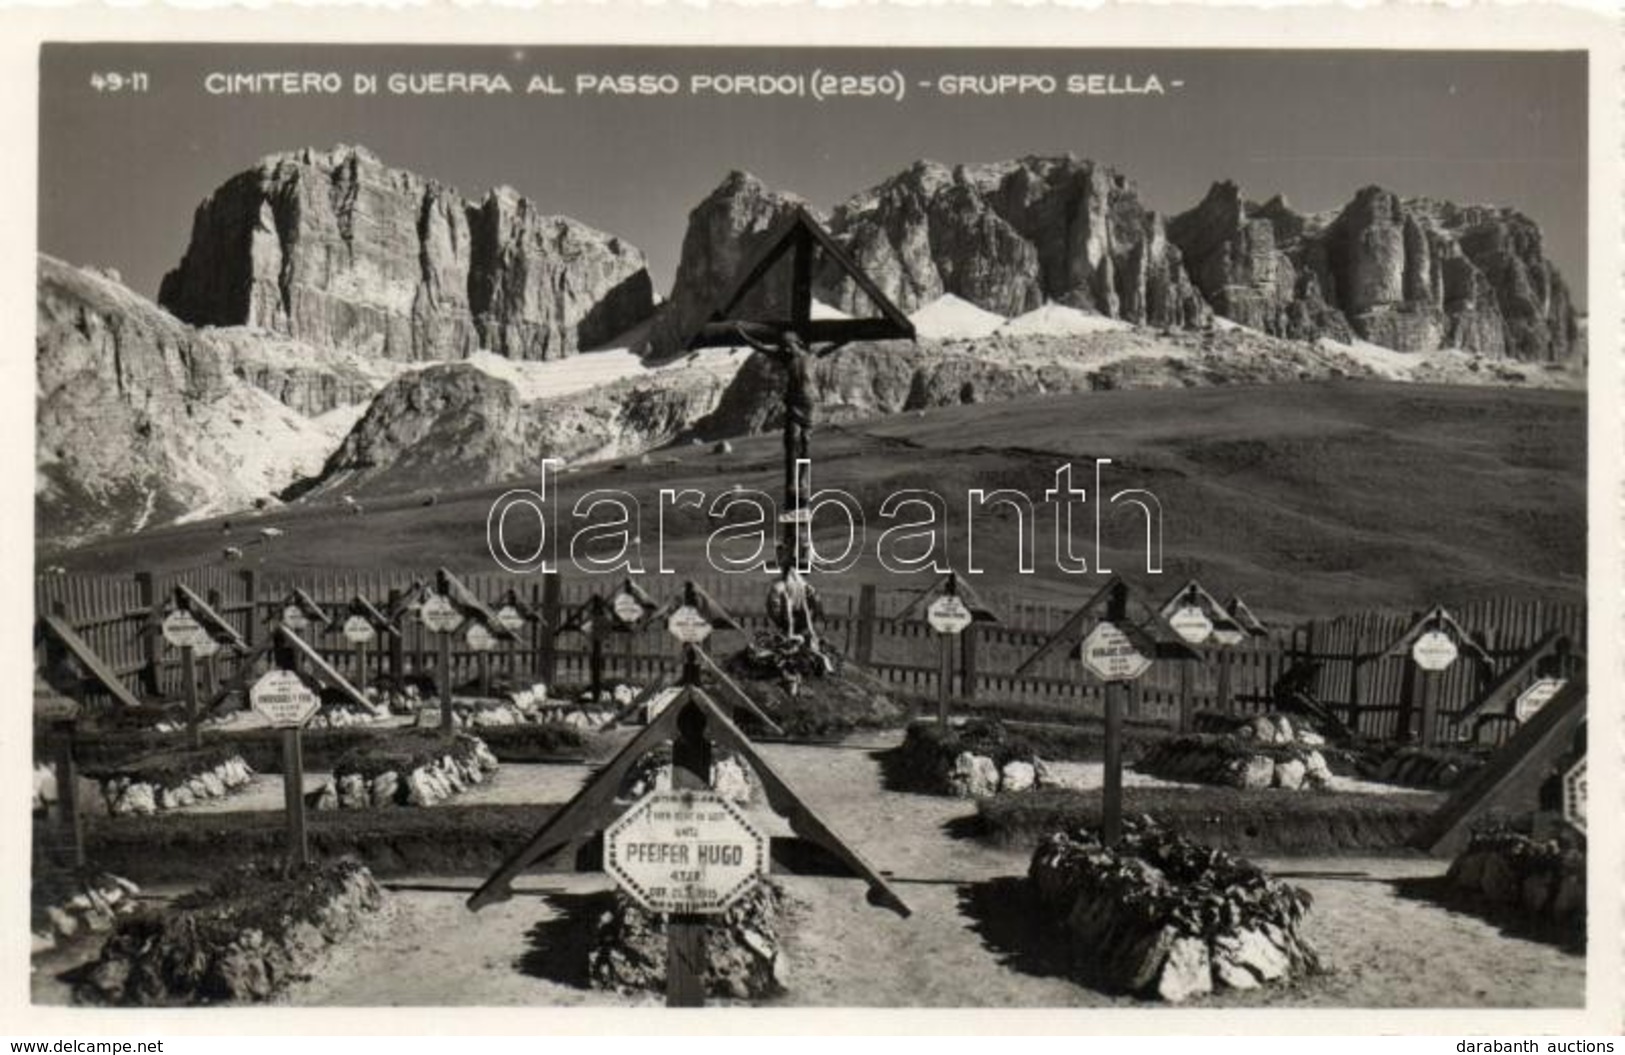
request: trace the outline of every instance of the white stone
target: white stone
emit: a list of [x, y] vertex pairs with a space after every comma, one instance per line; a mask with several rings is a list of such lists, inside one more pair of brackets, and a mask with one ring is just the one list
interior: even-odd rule
[[132, 783], [121, 795], [114, 812], [141, 814], [151, 814], [156, 812], [157, 808], [152, 785], [145, 783]]
[[340, 776], [337, 781], [337, 794], [340, 809], [364, 809], [369, 807], [370, 801], [366, 778], [358, 773], [347, 773]]
[[1167, 1001], [1176, 1003], [1212, 992], [1212, 972], [1208, 946], [1202, 938], [1182, 937], [1174, 940], [1157, 985], [1157, 995]]
[[1033, 764], [1025, 761], [1013, 760], [1005, 764], [1000, 775], [1000, 790], [1006, 792], [1020, 792], [1034, 787], [1036, 783], [1036, 770]]
[[713, 763], [710, 774], [710, 783], [713, 790], [734, 802], [741, 804], [748, 804], [752, 801], [753, 791], [753, 782], [745, 764], [740, 759], [733, 757], [723, 757]]
[[1238, 985], [1225, 974], [1238, 969], [1262, 982], [1270, 982], [1286, 977], [1290, 968], [1290, 959], [1286, 953], [1261, 932], [1251, 929], [1244, 929], [1231, 934], [1219, 935], [1213, 942], [1214, 969], [1220, 980], [1235, 988], [1252, 988], [1245, 984]]
[[45, 912], [55, 932], [63, 938], [71, 937], [79, 930], [79, 924], [77, 919], [69, 913], [56, 906], [47, 906]]
[[1275, 766], [1272, 759], [1264, 755], [1254, 755], [1230, 764], [1233, 782], [1241, 788], [1269, 788], [1273, 782]]
[[58, 797], [56, 777], [53, 767], [36, 763], [33, 773], [33, 809], [40, 809], [56, 801]]
[[1305, 778], [1306, 768], [1305, 763], [1295, 759], [1287, 759], [1275, 763], [1273, 777], [1275, 786], [1289, 790], [1296, 790], [1302, 787]]
[[1294, 739], [1295, 731], [1289, 718], [1285, 715], [1274, 715], [1273, 722], [1275, 729], [1275, 743], [1290, 744]]
[[1324, 737], [1318, 733], [1306, 728], [1300, 728], [1297, 732], [1297, 741], [1306, 746], [1317, 747], [1325, 745], [1326, 741]]
[[1317, 751], [1310, 751], [1305, 761], [1306, 768], [1305, 785], [1311, 787], [1326, 787], [1331, 783], [1332, 774], [1321, 752]]
[[415, 806], [431, 806], [442, 797], [429, 778], [427, 769], [420, 767], [407, 776], [408, 802]]
[[199, 775], [199, 779], [205, 788], [205, 792], [208, 797], [219, 797], [225, 794], [225, 786], [218, 776], [212, 771], [207, 771]]
[[376, 807], [386, 806], [394, 804], [399, 784], [398, 774], [394, 771], [386, 771], [373, 778], [370, 784], [369, 793], [372, 805]]
[[998, 791], [999, 770], [990, 757], [962, 751], [957, 757], [948, 778], [953, 794], [959, 797], [984, 797], [993, 795]]
[[196, 800], [189, 786], [184, 785], [173, 790], [174, 798], [179, 808], [185, 808], [192, 805]]

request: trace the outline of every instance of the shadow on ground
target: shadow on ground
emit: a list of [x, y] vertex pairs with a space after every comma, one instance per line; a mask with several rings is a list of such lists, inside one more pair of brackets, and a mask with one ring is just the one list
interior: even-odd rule
[[907, 764], [907, 756], [900, 746], [870, 751], [870, 757], [878, 764], [883, 788], [890, 792], [936, 795], [937, 791], [921, 778], [920, 774]]
[[979, 811], [974, 811], [954, 817], [942, 822], [941, 831], [950, 838], [958, 840], [976, 840], [988, 835], [988, 829]]
[[1585, 919], [1583, 915], [1566, 923], [1552, 920], [1532, 919], [1518, 907], [1493, 903], [1482, 896], [1461, 889], [1447, 876], [1427, 876], [1395, 879], [1391, 882], [1398, 896], [1482, 920], [1496, 927], [1502, 935], [1553, 945], [1568, 953], [1580, 956], [1585, 955]]
[[528, 947], [514, 965], [523, 974], [579, 989], [588, 989], [587, 960], [600, 918], [613, 907], [614, 894], [611, 890], [582, 894], [551, 892], [545, 898], [557, 914], [536, 924], [525, 934]]
[[1040, 911], [1030, 885], [1024, 877], [1008, 876], [960, 885], [958, 892], [960, 913], [970, 921], [970, 928], [1002, 966], [1031, 976], [1072, 978], [1070, 952], [1064, 929], [1057, 928], [1051, 913]]

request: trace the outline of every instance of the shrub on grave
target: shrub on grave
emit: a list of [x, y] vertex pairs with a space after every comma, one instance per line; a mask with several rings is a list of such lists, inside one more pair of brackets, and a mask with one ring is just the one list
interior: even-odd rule
[[[808, 739], [836, 738], [863, 729], [894, 728], [903, 721], [907, 713], [885, 684], [855, 662], [839, 662], [834, 672], [816, 676], [786, 677], [770, 654], [753, 646], [730, 655], [722, 664], [724, 670], [789, 737]], [[753, 732], [752, 717], [742, 712], [737, 719], [747, 732]]]
[[[723, 914], [706, 917], [704, 933], [705, 958], [704, 990], [710, 997], [738, 999], [764, 999], [785, 991], [786, 966], [781, 944], [786, 895], [779, 882], [766, 877]], [[644, 991], [666, 991], [667, 916], [646, 911], [618, 890], [612, 908], [601, 916], [588, 957], [588, 983], [595, 988], [625, 993]]]
[[1410, 787], [1436, 789], [1451, 789], [1461, 784], [1484, 765], [1493, 748], [1470, 749], [1463, 747], [1426, 747], [1406, 745], [1367, 746], [1358, 753], [1357, 771], [1364, 779]]
[[1474, 831], [1465, 849], [1452, 863], [1446, 877], [1455, 889], [1486, 905], [1494, 915], [1507, 917], [1538, 931], [1552, 932], [1569, 944], [1584, 947], [1586, 936], [1586, 860], [1585, 837], [1570, 832], [1559, 838], [1537, 839], [1503, 825], [1494, 825]]
[[1003, 792], [1018, 792], [1049, 783], [1048, 770], [1029, 739], [995, 719], [973, 718], [944, 727], [934, 721], [917, 721], [908, 726], [903, 743], [895, 751], [892, 771], [899, 786], [918, 791], [962, 797], [983, 797]]
[[1053, 833], [1039, 843], [1028, 874], [1039, 904], [1051, 915], [1067, 943], [1074, 972], [1085, 983], [1110, 991], [1176, 1002], [1224, 988], [1249, 989], [1282, 982], [1320, 970], [1319, 956], [1299, 931], [1312, 902], [1308, 892], [1270, 878], [1263, 870], [1240, 857], [1188, 841], [1146, 819], [1128, 820], [1119, 846], [1105, 847], [1095, 829]]
[[98, 958], [79, 972], [73, 993], [77, 1002], [97, 1004], [154, 1006], [265, 1000], [309, 969], [330, 944], [337, 943], [383, 906], [384, 896], [365, 866], [342, 860], [296, 868], [261, 863], [234, 868], [206, 889], [178, 898], [168, 906], [143, 909], [122, 921], [105, 943]]
[[1136, 771], [1166, 780], [1248, 788], [1316, 789], [1329, 785], [1332, 772], [1318, 744], [1304, 742], [1289, 733], [1274, 733], [1269, 740], [1248, 736], [1196, 733], [1170, 737], [1148, 745], [1134, 765]]
[[318, 809], [362, 809], [395, 806], [430, 806], [481, 782], [498, 768], [498, 762], [482, 739], [459, 732], [448, 736], [427, 732], [416, 737], [398, 737], [383, 744], [349, 751], [335, 762], [331, 779], [315, 796], [314, 806]]
[[31, 954], [47, 951], [77, 938], [110, 931], [120, 918], [135, 911], [139, 887], [128, 879], [107, 872], [86, 868], [61, 872], [37, 871], [31, 884], [30, 897]]
[[98, 784], [104, 809], [113, 815], [150, 813], [189, 806], [195, 802], [224, 796], [245, 786], [255, 774], [238, 752], [223, 742], [195, 748], [167, 746], [110, 766], [86, 767], [86, 776]]

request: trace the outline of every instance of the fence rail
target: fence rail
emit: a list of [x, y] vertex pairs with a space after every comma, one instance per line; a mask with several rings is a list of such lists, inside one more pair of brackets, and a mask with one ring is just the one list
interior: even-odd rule
[[[1312, 693], [1351, 727], [1378, 740], [1416, 736], [1424, 692], [1433, 691], [1444, 740], [1473, 733], [1461, 716], [1492, 683], [1550, 631], [1565, 634], [1580, 651], [1586, 642], [1584, 605], [1501, 598], [1451, 609], [1463, 629], [1492, 659], [1488, 667], [1463, 656], [1428, 687], [1409, 658], [1382, 654], [1421, 613], [1370, 612], [1310, 621], [1230, 649], [1204, 648], [1201, 662], [1157, 664], [1135, 684], [1130, 716], [1143, 721], [1176, 721], [1183, 695], [1195, 711], [1219, 708], [1221, 662], [1229, 665], [1228, 710], [1240, 716], [1269, 708], [1277, 680], [1288, 670], [1313, 664]], [[181, 659], [158, 635], [152, 613], [161, 613], [179, 583], [205, 599], [252, 644], [297, 586], [330, 611], [342, 611], [357, 594], [382, 607], [416, 583], [433, 581], [432, 569], [391, 573], [346, 571], [286, 573], [208, 568], [173, 574], [45, 575], [36, 579], [36, 611], [60, 613], [138, 696], [171, 696], [179, 691]], [[1070, 614], [1067, 608], [985, 590], [983, 599], [1003, 617], [1000, 624], [975, 624], [957, 640], [951, 692], [960, 698], [1047, 707], [1098, 716], [1104, 711], [1101, 686], [1081, 674], [1073, 655], [1059, 651], [1019, 678], [1013, 672]], [[899, 619], [913, 592], [819, 584], [827, 618], [822, 631], [831, 642], [899, 692], [934, 697], [940, 689], [940, 642], [918, 611]], [[519, 576], [491, 573], [464, 576], [464, 584], [489, 603], [512, 591], [544, 616], [516, 642], [491, 654], [491, 669], [549, 683], [578, 684], [587, 680], [588, 642], [583, 634], [555, 633], [561, 614], [614, 582], [587, 576]], [[408, 620], [397, 648], [369, 647], [365, 672], [359, 668], [360, 653], [339, 634], [342, 617], [325, 630], [313, 625], [304, 635], [343, 675], [363, 681], [388, 668], [408, 676], [432, 670], [437, 642], [414, 620]], [[678, 647], [665, 633], [652, 629], [614, 636], [604, 648], [608, 675], [638, 681], [677, 666]], [[752, 633], [767, 626], [763, 580], [716, 574], [695, 579]], [[480, 654], [465, 647], [451, 649], [452, 678], [459, 684], [476, 676]], [[209, 685], [235, 673], [237, 658], [224, 652], [202, 664]], [[678, 595], [680, 577], [648, 575], [639, 584], [657, 599]]]

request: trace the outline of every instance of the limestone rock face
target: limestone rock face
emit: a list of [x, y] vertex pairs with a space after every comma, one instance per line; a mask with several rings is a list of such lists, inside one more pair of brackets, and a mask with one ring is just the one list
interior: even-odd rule
[[442, 486], [451, 479], [464, 486], [537, 476], [545, 459], [583, 460], [631, 455], [668, 441], [716, 408], [727, 381], [713, 372], [674, 369], [555, 397], [525, 401], [515, 385], [467, 363], [446, 363], [403, 374], [384, 388], [321, 469], [302, 485], [301, 492], [373, 494]]
[[189, 511], [241, 508], [317, 469], [338, 437], [311, 416], [370, 399], [374, 385], [346, 359], [284, 337], [243, 330], [194, 329], [106, 275], [43, 255], [38, 258], [36, 305], [36, 528], [39, 537], [61, 545], [155, 525]]
[[[735, 169], [690, 212], [672, 292], [651, 331], [650, 348], [660, 357], [678, 353], [682, 337], [702, 323], [717, 306], [716, 301], [730, 290], [750, 261], [766, 246], [768, 237], [798, 208], [808, 204], [795, 195], [773, 190], [753, 175]], [[785, 310], [790, 262], [788, 256], [776, 263], [761, 286], [732, 312], [735, 317], [763, 316]]]
[[[1153, 326], [1191, 326], [1202, 322], [1208, 310], [1184, 270], [1180, 251], [1167, 237], [1162, 216], [1144, 207], [1133, 184], [1116, 172], [1090, 161], [1064, 156], [951, 167], [925, 160], [840, 204], [827, 219], [826, 228], [889, 299], [909, 313], [948, 293], [988, 311], [1014, 317], [1050, 301]], [[778, 223], [801, 202], [791, 195], [771, 191], [753, 176], [735, 172], [692, 212], [669, 308], [651, 344], [659, 356], [676, 353], [676, 338], [703, 320]], [[874, 314], [868, 296], [830, 259], [817, 262], [813, 295], [828, 305], [853, 316]], [[766, 278], [776, 291], [788, 289], [786, 258]]]
[[531, 201], [504, 187], [475, 202], [415, 174], [387, 167], [364, 148], [340, 146], [326, 152], [307, 150], [270, 156], [224, 183], [197, 208], [187, 252], [160, 285], [159, 302], [177, 317], [198, 325], [260, 327], [326, 347], [355, 349], [394, 360], [462, 358], [481, 348], [516, 359], [554, 359], [603, 342], [644, 320], [652, 310], [652, 291], [642, 253], [622, 240], [565, 217], [544, 215]]
[[1574, 352], [1579, 327], [1566, 284], [1543, 252], [1539, 227], [1515, 210], [1400, 197], [1380, 187], [1365, 187], [1339, 212], [1315, 215], [1298, 214], [1279, 196], [1261, 205], [1248, 201], [1234, 182], [1215, 183], [1201, 203], [1170, 221], [1167, 236], [1180, 247], [1193, 280], [1218, 314], [1273, 335], [1304, 339], [1357, 337], [1403, 352], [1455, 348], [1486, 355], [1550, 362], [1563, 361]]

